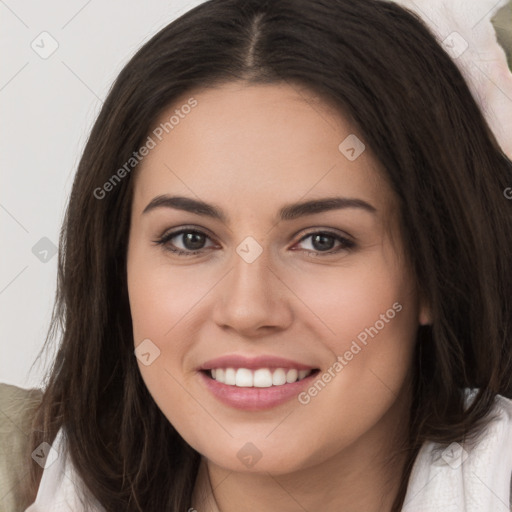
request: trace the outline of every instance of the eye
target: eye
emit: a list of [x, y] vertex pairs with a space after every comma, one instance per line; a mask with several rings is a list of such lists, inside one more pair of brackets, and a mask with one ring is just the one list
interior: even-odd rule
[[[205, 247], [204, 245], [207, 240], [211, 240], [209, 236], [203, 232], [199, 230], [188, 228], [182, 228], [182, 229], [172, 232], [166, 234], [157, 240], [153, 241], [156, 245], [162, 245], [165, 249], [175, 254], [189, 256], [198, 254], [204, 251]], [[177, 246], [176, 243], [171, 243], [172, 239], [176, 239], [179, 245], [181, 243], [182, 247]]]
[[[315, 255], [330, 255], [338, 253], [344, 250], [350, 250], [355, 248], [356, 244], [351, 240], [334, 232], [326, 231], [315, 231], [317, 232], [312, 232], [304, 236], [299, 242], [300, 243], [310, 238], [309, 247], [304, 248], [306, 251]], [[339, 245], [337, 248], [333, 249], [337, 241]]]
[[[161, 238], [154, 240], [154, 244], [163, 246], [165, 250], [180, 256], [192, 256], [202, 253], [209, 248], [215, 247], [215, 244], [205, 245], [212, 238], [201, 230], [184, 227], [180, 229], [164, 234]], [[355, 242], [337, 233], [323, 230], [312, 232], [302, 237], [298, 244], [300, 244], [306, 240], [311, 239], [309, 243], [310, 247], [303, 248], [309, 255], [318, 256], [327, 256], [354, 249], [356, 246]], [[177, 242], [172, 242], [175, 238]]]

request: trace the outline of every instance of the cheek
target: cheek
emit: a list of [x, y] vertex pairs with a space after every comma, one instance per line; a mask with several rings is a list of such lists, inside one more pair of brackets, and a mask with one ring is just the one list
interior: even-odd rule
[[[318, 350], [327, 348], [331, 355], [330, 374], [325, 376], [330, 391], [322, 392], [322, 399], [313, 389], [311, 396], [304, 397], [305, 401], [317, 402], [320, 411], [322, 402], [344, 403], [350, 408], [358, 409], [357, 404], [382, 401], [395, 396], [403, 385], [411, 366], [418, 324], [417, 317], [418, 313], [416, 300], [411, 286], [412, 278], [395, 260], [377, 253], [360, 264], [316, 274], [313, 279], [296, 279], [292, 286], [298, 296], [304, 297], [308, 308], [315, 315], [305, 314], [301, 318], [313, 334], [322, 332], [322, 336], [309, 336]], [[366, 411], [383, 409], [380, 405], [376, 408], [366, 407]]]
[[132, 319], [135, 349], [150, 340], [149, 348], [157, 353], [157, 357], [151, 360], [151, 364], [145, 365], [138, 357], [138, 366], [142, 377], [152, 397], [162, 412], [179, 431], [188, 433], [188, 441], [197, 443], [194, 426], [204, 421], [204, 412], [190, 396], [195, 396], [193, 384], [194, 372], [189, 356], [194, 344], [199, 323], [204, 322], [208, 314], [205, 308], [211, 290], [219, 280], [219, 274], [192, 266], [171, 266], [165, 258], [155, 257], [155, 253], [134, 244], [129, 250], [127, 263], [129, 300]]
[[310, 328], [317, 331], [321, 328], [326, 335], [324, 342], [328, 340], [329, 346], [338, 353], [347, 348], [347, 342], [359, 338], [363, 342], [369, 336], [368, 329], [374, 334], [374, 326], [383, 338], [388, 334], [393, 338], [399, 337], [408, 338], [416, 326], [416, 305], [411, 287], [412, 280], [394, 261], [388, 262], [379, 253], [359, 263], [325, 270], [321, 269], [313, 274], [289, 275], [287, 281], [290, 286], [303, 301], [311, 313], [302, 315], [301, 320], [310, 320]]
[[[129, 246], [127, 262], [127, 275], [129, 300], [136, 353], [144, 346], [151, 355], [145, 360], [138, 356], [138, 363], [141, 374], [149, 390], [157, 402], [159, 397], [165, 395], [172, 396], [174, 400], [180, 398], [175, 389], [177, 384], [173, 378], [173, 366], [181, 361], [186, 347], [179, 345], [187, 339], [173, 336], [190, 309], [189, 302], [193, 299], [186, 294], [193, 295], [189, 287], [180, 286], [180, 281], [177, 274], [169, 272], [169, 268], [157, 261], [142, 244], [134, 244]], [[170, 338], [173, 342], [172, 351], [167, 350]], [[169, 355], [175, 363], [170, 364]], [[150, 364], [144, 364], [149, 359]]]
[[172, 269], [165, 259], [156, 258], [145, 251], [134, 248], [128, 259], [128, 289], [135, 341], [137, 345], [143, 338], [153, 338], [162, 342], [173, 338], [173, 350], [175, 354], [179, 352], [181, 338], [176, 338], [173, 334], [178, 328], [183, 329], [183, 325], [187, 323], [196, 306], [212, 287], [219, 278], [213, 275], [199, 271], [191, 266], [178, 266]]
[[186, 276], [177, 272], [169, 272], [169, 267], [164, 265], [157, 266], [144, 264], [145, 258], [138, 258], [134, 250], [128, 264], [128, 288], [133, 327], [135, 349], [150, 340], [150, 352], [154, 351], [157, 355], [147, 366], [140, 357], [136, 359], [141, 376], [152, 398], [160, 410], [180, 433], [187, 433], [186, 438], [189, 443], [195, 446], [201, 445], [201, 435], [196, 432], [197, 426], [205, 422], [200, 410], [188, 391], [189, 385], [182, 372], [184, 363], [191, 344], [191, 326], [189, 322], [194, 305], [205, 293], [192, 282], [193, 272]]
[[403, 270], [379, 257], [374, 259], [371, 263], [351, 268], [338, 269], [323, 277], [317, 275], [313, 281], [297, 279], [294, 285], [298, 296], [307, 297], [307, 306], [314, 314], [304, 315], [301, 319], [312, 318], [307, 328], [314, 334], [322, 332], [322, 336], [309, 336], [319, 350], [327, 348], [331, 355], [331, 360], [312, 384], [299, 398], [303, 407], [294, 420], [305, 425], [317, 425], [316, 429], [331, 449], [335, 451], [351, 443], [383, 418], [401, 394], [411, 368], [417, 328], [417, 306], [410, 284], [412, 280]]

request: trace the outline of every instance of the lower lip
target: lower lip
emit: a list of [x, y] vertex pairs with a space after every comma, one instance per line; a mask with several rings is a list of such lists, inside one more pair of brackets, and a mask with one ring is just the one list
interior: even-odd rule
[[242, 410], [255, 411], [270, 409], [297, 397], [302, 390], [310, 384], [319, 371], [316, 371], [307, 377], [299, 381], [278, 386], [273, 386], [264, 388], [250, 387], [238, 387], [221, 383], [208, 376], [205, 372], [199, 371], [200, 376], [208, 389], [212, 392], [213, 395], [226, 405]]

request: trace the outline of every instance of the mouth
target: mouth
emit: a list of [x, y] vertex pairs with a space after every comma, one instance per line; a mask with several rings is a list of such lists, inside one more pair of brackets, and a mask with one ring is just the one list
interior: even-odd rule
[[309, 386], [315, 377], [321, 371], [317, 368], [306, 369], [290, 368], [271, 368], [267, 367], [254, 369], [229, 367], [223, 368], [202, 369], [198, 373], [207, 390], [218, 400], [229, 407], [245, 411], [261, 411], [271, 409], [285, 403], [298, 398], [299, 393]]

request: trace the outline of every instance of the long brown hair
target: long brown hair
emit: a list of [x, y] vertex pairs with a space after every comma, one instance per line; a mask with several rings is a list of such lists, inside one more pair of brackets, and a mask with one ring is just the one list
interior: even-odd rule
[[[407, 464], [393, 510], [401, 509], [411, 468], [419, 447], [426, 439], [446, 443], [460, 441], [485, 428], [496, 394], [512, 397], [512, 204], [502, 192], [512, 185], [512, 165], [500, 149], [458, 69], [419, 18], [390, 2], [377, 0], [210, 0], [192, 9], [163, 29], [141, 48], [119, 74], [94, 125], [77, 170], [60, 239], [56, 303], [44, 350], [62, 327], [58, 352], [46, 378], [42, 402], [35, 418], [30, 442], [33, 449], [44, 441], [51, 443], [61, 426], [68, 437], [71, 460], [92, 495], [109, 511], [187, 511], [201, 456], [184, 441], [156, 405], [143, 382], [136, 362], [127, 287], [126, 258], [134, 172], [129, 172], [100, 200], [97, 193], [143, 144], [157, 118], [178, 97], [192, 90], [238, 80], [251, 84], [284, 82], [303, 85], [333, 104], [354, 123], [385, 170], [385, 176], [398, 198], [403, 242], [421, 292], [431, 306], [433, 324], [418, 330]], [[42, 469], [32, 463], [30, 495], [35, 497]], [[470, 408], [464, 410], [462, 389], [479, 388]]]

